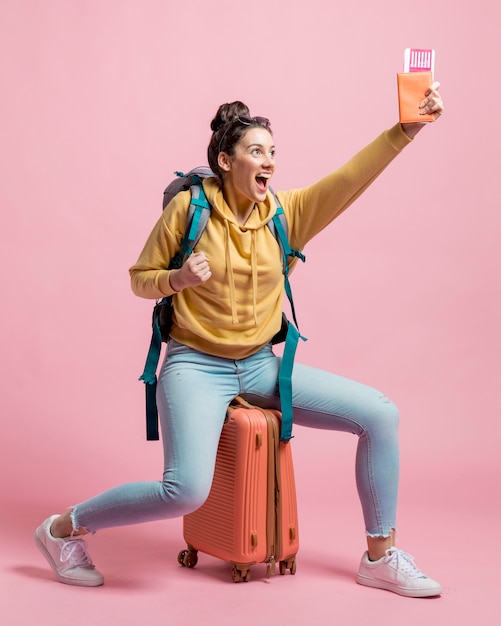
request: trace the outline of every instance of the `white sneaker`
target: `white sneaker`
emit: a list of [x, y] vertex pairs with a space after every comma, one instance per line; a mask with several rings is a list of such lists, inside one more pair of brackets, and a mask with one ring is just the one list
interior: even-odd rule
[[34, 536], [37, 545], [49, 563], [59, 581], [66, 584], [84, 586], [101, 586], [104, 582], [102, 574], [96, 570], [86, 550], [87, 542], [80, 536], [74, 536], [62, 539], [53, 537], [50, 531], [51, 525], [58, 515], [53, 515], [42, 523], [36, 530]]
[[357, 578], [359, 584], [387, 590], [408, 597], [425, 597], [436, 596], [442, 594], [442, 588], [439, 583], [423, 574], [414, 563], [414, 557], [407, 553], [394, 547], [387, 550], [385, 556], [376, 561], [370, 561], [366, 551], [362, 557]]

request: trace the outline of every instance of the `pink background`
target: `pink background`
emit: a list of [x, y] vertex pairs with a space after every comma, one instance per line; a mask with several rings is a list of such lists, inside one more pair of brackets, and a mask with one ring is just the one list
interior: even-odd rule
[[[0, 6], [2, 278], [1, 360], [2, 364], [0, 479], [1, 485], [0, 616], [4, 624], [137, 624], [146, 617], [149, 624], [252, 624], [278, 615], [279, 624], [376, 624], [440, 624], [455, 617], [487, 624], [495, 605], [499, 576], [500, 295], [499, 280], [500, 191], [497, 109], [499, 101], [499, 18], [495, 2], [479, 0], [473, 8], [443, 0], [427, 5], [381, 0], [247, 3], [234, 0], [180, 2], [155, 0], [6, 0]], [[352, 474], [355, 438], [296, 429], [294, 442], [302, 542], [296, 577], [277, 577], [265, 584], [260, 566], [247, 585], [232, 585], [227, 565], [203, 556], [195, 571], [180, 570], [175, 557], [183, 545], [179, 520], [101, 532], [92, 539], [92, 556], [106, 576], [105, 588], [90, 590], [58, 586], [33, 544], [32, 531], [46, 516], [122, 481], [160, 478], [160, 444], [145, 442], [143, 385], [138, 382], [148, 345], [151, 303], [132, 296], [127, 275], [161, 209], [162, 191], [174, 171], [204, 162], [210, 121], [219, 103], [242, 98], [255, 114], [271, 117], [278, 149], [276, 188], [303, 186], [330, 172], [397, 119], [396, 78], [406, 47], [436, 48], [436, 73], [448, 111], [437, 123], [425, 129], [362, 198], [306, 250], [307, 264], [293, 275], [293, 288], [302, 331], [310, 340], [300, 347], [298, 358], [377, 386], [394, 399], [401, 409], [402, 468], [399, 541], [446, 590], [439, 601], [414, 601], [357, 586], [353, 580], [365, 540]]]

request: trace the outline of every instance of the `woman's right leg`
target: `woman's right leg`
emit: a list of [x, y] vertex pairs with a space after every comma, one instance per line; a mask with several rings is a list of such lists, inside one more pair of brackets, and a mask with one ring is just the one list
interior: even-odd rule
[[182, 516], [196, 509], [205, 501], [211, 486], [218, 444], [228, 404], [238, 392], [237, 382], [233, 374], [232, 361], [212, 357], [171, 341], [159, 375], [157, 391], [157, 400], [164, 452], [164, 469], [162, 481], [137, 482], [121, 485], [75, 506], [72, 512], [74, 530], [83, 527], [92, 532], [109, 527], [127, 525]]
[[[89, 582], [88, 568], [94, 567], [78, 534], [84, 529], [90, 533], [108, 527], [134, 524], [184, 515], [198, 508], [205, 500], [211, 488], [218, 443], [228, 404], [239, 392], [234, 362], [208, 356], [171, 341], [159, 376], [157, 398], [164, 450], [164, 467], [163, 480], [129, 483], [116, 487], [76, 505], [59, 523], [62, 528], [65, 522], [68, 537], [58, 538], [58, 516], [49, 517], [36, 532], [36, 540], [61, 582], [80, 585], [103, 584], [99, 582]], [[60, 556], [71, 540], [78, 548], [68, 564], [61, 566]], [[79, 577], [85, 568], [83, 583]]]

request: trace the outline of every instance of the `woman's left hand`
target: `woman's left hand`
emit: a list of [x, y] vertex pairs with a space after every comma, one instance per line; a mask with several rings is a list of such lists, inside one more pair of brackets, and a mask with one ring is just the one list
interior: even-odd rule
[[444, 111], [443, 102], [439, 93], [440, 83], [435, 81], [425, 93], [425, 98], [421, 102], [419, 106], [421, 115], [429, 114], [433, 115], [435, 121]]
[[[425, 93], [425, 97], [421, 102], [419, 106], [421, 115], [430, 114], [437, 120], [443, 112], [444, 110], [443, 102], [439, 93], [440, 83], [438, 82], [434, 82]], [[423, 127], [427, 125], [425, 122], [412, 122], [410, 123], [403, 123], [402, 127], [405, 133], [412, 139]]]

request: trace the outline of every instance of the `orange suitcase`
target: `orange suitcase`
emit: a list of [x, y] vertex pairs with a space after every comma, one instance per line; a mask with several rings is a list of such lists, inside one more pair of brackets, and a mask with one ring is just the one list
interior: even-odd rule
[[192, 568], [197, 564], [199, 551], [215, 556], [232, 564], [232, 577], [234, 582], [248, 581], [250, 577], [250, 567], [257, 563], [266, 563], [268, 575], [272, 574], [278, 562], [280, 574], [296, 573], [296, 555], [299, 546], [296, 496], [291, 444], [280, 442], [280, 412], [261, 409], [248, 404], [242, 398], [237, 398], [228, 411], [228, 418], [223, 428], [218, 450], [212, 487], [207, 500], [199, 509], [183, 518], [183, 534], [188, 548], [179, 553], [178, 560], [181, 565]]

